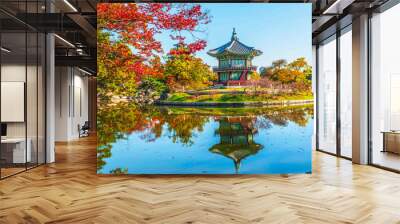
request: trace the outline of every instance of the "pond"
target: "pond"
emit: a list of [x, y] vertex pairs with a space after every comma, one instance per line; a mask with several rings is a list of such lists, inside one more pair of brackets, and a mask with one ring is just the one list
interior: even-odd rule
[[280, 174], [311, 173], [311, 145], [313, 129], [313, 105], [261, 108], [222, 108], [152, 107], [138, 108], [133, 105], [124, 104], [104, 107], [99, 107], [98, 116], [98, 126], [97, 173], [102, 174]]

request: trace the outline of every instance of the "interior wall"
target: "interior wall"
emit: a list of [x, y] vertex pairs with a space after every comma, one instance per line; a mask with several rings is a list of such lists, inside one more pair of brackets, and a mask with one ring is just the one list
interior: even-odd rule
[[56, 67], [55, 109], [55, 123], [56, 127], [55, 138], [56, 141], [68, 141], [79, 138], [78, 125], [82, 126], [89, 119], [88, 98], [88, 77], [86, 76], [76, 68], [72, 67]]
[[68, 119], [70, 115], [69, 106], [69, 91], [71, 80], [70, 82], [69, 67], [56, 67], [55, 70], [55, 141], [64, 141], [68, 140], [69, 127], [68, 123]]
[[[44, 104], [44, 84], [42, 68], [36, 59], [33, 61], [28, 61], [28, 64], [17, 62], [11, 62], [4, 59], [1, 65], [1, 82], [22, 82], [26, 85], [25, 90], [22, 94], [24, 94], [24, 105], [22, 113], [26, 114], [26, 120], [25, 118], [20, 122], [2, 122], [7, 124], [7, 139], [23, 139], [27, 138], [26, 144], [27, 168], [32, 167], [45, 162], [44, 151], [45, 151], [44, 136], [44, 116], [43, 112]], [[15, 154], [12, 156], [21, 155], [14, 150]], [[8, 171], [6, 175], [12, 174], [13, 171]], [[0, 108], [3, 110], [11, 110], [8, 108]], [[16, 160], [15, 164], [20, 163], [20, 160]], [[12, 111], [4, 111], [2, 112], [13, 113]], [[5, 152], [7, 148], [3, 148], [3, 152]], [[6, 95], [1, 97], [8, 97]]]
[[[2, 64], [1, 69], [1, 82], [25, 82], [25, 73], [26, 75], [25, 67], [28, 73], [29, 74], [36, 73], [36, 66], [27, 66], [27, 68], [25, 66], [25, 64]], [[25, 137], [25, 122], [7, 122], [7, 137]], [[35, 104], [29, 105], [28, 103], [27, 107], [32, 107], [36, 108], [36, 101], [37, 101], [36, 96], [36, 88], [29, 88], [28, 86], [26, 97], [27, 95], [27, 102], [32, 103], [34, 102]], [[36, 121], [36, 113], [27, 113], [27, 121]], [[35, 79], [31, 79], [28, 75], [28, 85], [31, 86], [36, 86], [37, 81]], [[36, 129], [36, 123], [33, 125], [28, 125], [28, 133], [33, 133]], [[37, 105], [40, 107], [41, 105]]]
[[88, 78], [88, 113], [89, 117], [88, 119], [90, 123], [90, 129], [92, 132], [96, 132], [97, 118], [97, 81], [96, 77], [92, 77]]

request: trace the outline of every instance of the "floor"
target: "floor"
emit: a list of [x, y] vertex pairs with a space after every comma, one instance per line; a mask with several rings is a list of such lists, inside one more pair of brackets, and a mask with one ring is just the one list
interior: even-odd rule
[[21, 172], [25, 171], [25, 168], [1, 168], [1, 176], [2, 178], [5, 177]]
[[14, 167], [8, 168], [10, 167], [5, 168], [1, 168], [1, 178], [7, 177], [24, 171], [27, 169], [30, 169], [36, 167], [34, 166], [38, 166], [35, 164], [28, 164], [26, 169], [25, 166], [26, 165], [19, 165], [19, 167]]
[[396, 170], [400, 170], [400, 155], [398, 154], [393, 153], [389, 152], [383, 152], [376, 150], [373, 155], [373, 160], [374, 164], [375, 164], [391, 168]]
[[349, 161], [318, 152], [313, 153], [313, 174], [309, 175], [209, 176], [102, 176], [96, 175], [96, 139], [92, 137], [67, 144], [58, 144], [55, 164], [40, 167], [0, 181], [0, 223], [175, 223], [347, 223], [400, 223], [400, 175], [368, 166], [352, 165]]

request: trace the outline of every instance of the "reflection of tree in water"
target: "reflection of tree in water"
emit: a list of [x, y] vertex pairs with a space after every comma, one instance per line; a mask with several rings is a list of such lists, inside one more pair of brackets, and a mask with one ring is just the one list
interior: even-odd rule
[[254, 142], [254, 136], [258, 131], [255, 125], [256, 121], [256, 117], [224, 117], [216, 119], [219, 121], [219, 128], [215, 131], [220, 137], [220, 143], [213, 146], [208, 150], [214, 153], [220, 154], [233, 160], [235, 166], [236, 174], [239, 171], [242, 160], [251, 155], [253, 155], [263, 148], [263, 146]]
[[[251, 139], [257, 130], [266, 129], [270, 128], [272, 124], [286, 126], [289, 121], [293, 122], [300, 126], [305, 126], [312, 116], [313, 110], [312, 106], [279, 107], [273, 108], [188, 108], [166, 107], [154, 107], [138, 108], [134, 105], [123, 103], [111, 106], [98, 105], [97, 118], [97, 133], [98, 137], [97, 160], [97, 167], [100, 171], [105, 164], [105, 159], [111, 157], [112, 144], [118, 140], [126, 138], [130, 133], [139, 133], [141, 138], [146, 141], [153, 141], [163, 136], [169, 136], [173, 142], [178, 142], [184, 145], [190, 146], [193, 142], [196, 132], [202, 132], [205, 124], [209, 121], [211, 117], [230, 117], [229, 120], [219, 121], [222, 127], [235, 119], [243, 119], [237, 123], [238, 131], [249, 134], [236, 137], [231, 141], [236, 143], [242, 141], [246, 143], [242, 145], [241, 151], [237, 151], [237, 146], [216, 147], [211, 151], [222, 154], [234, 156], [240, 166], [240, 160], [260, 150], [259, 146]], [[230, 127], [226, 126], [230, 129], [234, 130], [234, 126]], [[247, 144], [247, 149], [242, 147]], [[222, 138], [221, 144], [225, 143]]]
[[139, 108], [131, 104], [121, 103], [112, 106], [104, 105], [99, 105], [97, 115], [97, 134], [98, 138], [97, 157], [97, 169], [101, 170], [105, 164], [105, 159], [111, 157], [112, 144], [116, 142], [117, 140], [126, 138], [130, 134], [135, 132], [140, 133], [143, 140], [149, 141], [153, 141], [159, 138], [163, 135], [164, 127], [166, 127], [173, 142], [180, 142], [185, 145], [191, 145], [193, 136], [195, 131], [201, 132], [205, 123], [210, 119], [206, 116], [194, 116], [190, 114], [173, 114], [164, 108], [153, 107]]
[[116, 168], [112, 170], [110, 170], [110, 174], [117, 174], [115, 175], [122, 174], [128, 174], [128, 168]]
[[136, 127], [141, 127], [140, 123], [142, 122], [140, 118], [140, 112], [134, 106], [130, 106], [127, 104], [119, 104], [111, 106], [99, 104], [97, 114], [97, 145], [98, 143], [97, 152], [97, 169], [101, 170], [105, 163], [104, 159], [111, 157], [111, 153], [112, 143], [116, 142], [117, 140], [125, 137], [125, 133], [129, 132]]
[[202, 133], [204, 124], [208, 122], [209, 118], [205, 116], [195, 116], [191, 114], [181, 113], [183, 114], [177, 114], [173, 113], [165, 108], [151, 107], [141, 108], [141, 115], [146, 122], [141, 124], [141, 127], [136, 127], [132, 132], [137, 132], [141, 134], [141, 139], [148, 141], [153, 141], [159, 138], [163, 135], [163, 131], [166, 130], [168, 131], [168, 137], [172, 139], [172, 142], [176, 143], [179, 142], [185, 145], [189, 146], [193, 144], [192, 139], [194, 136], [196, 131]]
[[288, 110], [272, 111], [274, 112], [264, 114], [263, 117], [269, 120], [269, 121], [275, 125], [282, 126], [287, 126], [287, 125], [289, 121], [293, 122], [302, 127], [306, 126], [310, 117], [309, 117], [307, 112], [306, 110], [296, 109], [286, 109]]
[[168, 129], [173, 142], [180, 142], [184, 144], [189, 146], [193, 144], [192, 138], [194, 137], [194, 131], [202, 132], [204, 124], [209, 121], [209, 117], [200, 116], [196, 116], [185, 114], [179, 115], [170, 115], [166, 116], [165, 122], [167, 123]]

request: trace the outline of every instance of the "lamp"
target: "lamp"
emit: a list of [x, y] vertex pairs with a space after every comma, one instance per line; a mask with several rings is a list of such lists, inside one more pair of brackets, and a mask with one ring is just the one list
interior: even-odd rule
[[62, 41], [68, 45], [73, 48], [75, 48], [75, 45], [65, 39], [60, 36], [56, 34], [53, 35], [58, 38], [58, 39]]
[[69, 6], [74, 12], [78, 12], [78, 10], [67, 0], [63, 0], [65, 4]]
[[2, 47], [0, 48], [2, 52], [3, 51], [7, 53], [10, 53], [12, 51], [6, 48]]
[[78, 67], [78, 70], [90, 76], [94, 75], [93, 74], [85, 70]]

